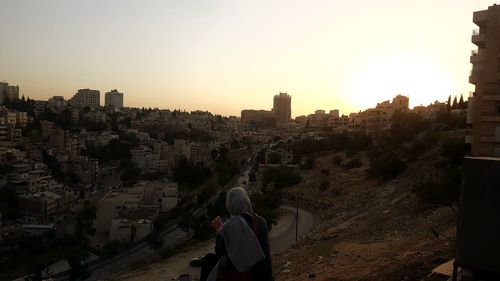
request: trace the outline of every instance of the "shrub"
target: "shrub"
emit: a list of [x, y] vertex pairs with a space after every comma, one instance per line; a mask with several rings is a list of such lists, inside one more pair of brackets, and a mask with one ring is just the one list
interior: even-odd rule
[[341, 195], [342, 193], [342, 188], [338, 186], [335, 186], [337, 187], [331, 188], [331, 193], [333, 197], [337, 197]]
[[325, 180], [323, 180], [320, 184], [319, 189], [322, 191], [327, 190], [330, 186], [330, 185], [329, 181]]
[[442, 156], [447, 158], [451, 163], [455, 164], [460, 165], [465, 155], [465, 143], [463, 139], [461, 138], [449, 138], [445, 140], [441, 146], [441, 154]]
[[279, 164], [281, 161], [281, 155], [277, 152], [272, 152], [268, 154], [267, 159], [269, 164]]
[[394, 178], [398, 176], [401, 172], [405, 170], [407, 166], [396, 154], [391, 156], [387, 156], [377, 160], [372, 160], [370, 169], [369, 170], [369, 175], [373, 177], [380, 177], [384, 179], [389, 180]]
[[346, 169], [359, 168], [362, 166], [362, 163], [360, 159], [355, 158], [346, 162], [346, 164], [344, 166]]
[[345, 152], [346, 158], [350, 158], [354, 156], [358, 151], [353, 149], [349, 149]]
[[422, 203], [428, 205], [433, 205], [437, 206], [442, 205], [451, 205], [458, 202], [460, 193], [461, 179], [461, 174], [460, 170], [456, 168], [446, 170], [443, 174], [433, 179], [428, 179], [416, 184], [413, 189], [413, 190], [419, 198]]
[[276, 168], [270, 169], [264, 172], [263, 185], [265, 186], [273, 181], [276, 188], [283, 188], [291, 186], [299, 183], [303, 178], [292, 170], [284, 167], [279, 167], [281, 168]]
[[339, 166], [343, 160], [343, 157], [340, 155], [336, 155], [332, 157], [332, 164], [335, 166]]
[[301, 169], [306, 170], [312, 170], [315, 166], [315, 162], [313, 158], [308, 157], [308, 159], [307, 157], [302, 165], [301, 164]]
[[381, 142], [376, 145], [372, 147], [368, 154], [370, 161], [370, 167], [368, 171], [369, 176], [376, 178], [382, 178], [388, 180], [394, 178], [407, 168], [406, 164], [402, 160], [397, 152], [395, 152], [392, 145], [387, 141], [382, 140]]

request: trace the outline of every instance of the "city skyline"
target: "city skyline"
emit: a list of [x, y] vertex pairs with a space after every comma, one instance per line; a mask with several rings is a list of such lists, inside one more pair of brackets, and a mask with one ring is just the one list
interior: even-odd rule
[[[269, 97], [282, 91], [292, 95], [292, 117], [309, 114], [317, 109], [339, 109], [343, 113], [356, 112], [399, 94], [410, 96], [410, 107], [446, 100], [449, 95], [467, 96], [474, 88], [467, 83], [471, 65], [467, 58], [475, 47], [470, 41], [471, 32], [475, 27], [471, 22], [471, 12], [494, 4], [494, 1], [456, 1], [405, 3], [391, 1], [365, 2], [361, 11], [358, 3], [317, 1], [310, 3], [283, 1], [239, 3], [225, 1], [205, 2], [150, 2], [140, 5], [130, 2], [83, 3], [52, 1], [42, 3], [7, 1], [0, 13], [0, 35], [6, 39], [0, 53], [0, 77], [11, 84], [20, 85], [20, 94], [43, 100], [58, 95], [68, 99], [79, 89], [98, 89], [103, 93], [116, 88], [127, 96], [126, 106], [137, 107], [181, 108], [189, 111], [199, 109], [226, 115], [238, 115], [242, 109], [272, 109]], [[447, 21], [441, 20], [444, 13]]]

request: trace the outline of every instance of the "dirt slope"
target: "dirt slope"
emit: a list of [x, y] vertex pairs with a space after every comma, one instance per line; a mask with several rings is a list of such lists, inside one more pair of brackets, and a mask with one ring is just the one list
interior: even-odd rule
[[[397, 178], [389, 182], [383, 182], [367, 179], [366, 173], [367, 163], [362, 154], [357, 156], [363, 159], [363, 167], [349, 170], [332, 164], [332, 154], [325, 154], [316, 159], [316, 166], [314, 170], [301, 172], [304, 178], [300, 184], [288, 190], [288, 200], [295, 203], [296, 190], [300, 195], [300, 205], [315, 212], [323, 217], [323, 223], [298, 245], [283, 254], [276, 256], [274, 260], [275, 275], [277, 280], [298, 280], [307, 279], [310, 274], [314, 274], [316, 280], [423, 280], [434, 267], [453, 256], [456, 214], [448, 207], [430, 208], [423, 205], [411, 191], [414, 183], [432, 172], [433, 159], [432, 154], [411, 164], [406, 171]], [[329, 187], [321, 190], [320, 183], [325, 180], [329, 182]]]

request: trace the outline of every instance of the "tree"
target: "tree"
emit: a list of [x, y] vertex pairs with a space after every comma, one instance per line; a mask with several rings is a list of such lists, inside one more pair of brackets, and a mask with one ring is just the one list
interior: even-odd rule
[[449, 114], [451, 111], [451, 94], [448, 98], [446, 106], [446, 110]]
[[461, 109], [466, 109], [463, 97], [463, 94], [461, 94], [460, 99], [458, 104], [458, 108]]
[[427, 128], [427, 125], [421, 116], [417, 114], [412, 112], [408, 113], [399, 111], [397, 111], [393, 114], [391, 128], [391, 133], [393, 138], [398, 141], [406, 141], [410, 140], [417, 134], [423, 131]]
[[453, 101], [452, 108], [453, 109], [457, 109], [458, 104], [457, 101], [457, 97], [455, 96]]
[[0, 211], [4, 219], [14, 219], [19, 217], [20, 213], [19, 204], [19, 200], [17, 195], [15, 186], [9, 183], [0, 188]]
[[[143, 171], [134, 164], [129, 161], [127, 161], [129, 164], [125, 166], [121, 175], [121, 182], [122, 180], [124, 186], [128, 186], [130, 187], [137, 183], [140, 179], [141, 174], [142, 172]], [[126, 161], [124, 161], [120, 162], [122, 163]]]
[[174, 170], [174, 179], [180, 184], [185, 184], [191, 187], [195, 187], [201, 184], [205, 179], [210, 178], [212, 174], [211, 170], [203, 165], [203, 163], [194, 163], [184, 158], [179, 161], [177, 166]]
[[281, 161], [281, 155], [277, 152], [272, 152], [268, 154], [268, 163], [271, 164], [279, 164]]

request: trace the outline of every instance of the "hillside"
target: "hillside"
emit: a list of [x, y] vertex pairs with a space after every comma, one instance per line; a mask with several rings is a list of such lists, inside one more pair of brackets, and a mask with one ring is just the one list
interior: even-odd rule
[[323, 223], [295, 247], [275, 257], [274, 262], [276, 280], [301, 280], [313, 276], [318, 280], [422, 280], [439, 264], [453, 257], [456, 214], [448, 207], [435, 207], [422, 203], [412, 190], [416, 183], [438, 172], [435, 167], [440, 160], [438, 149], [431, 149], [426, 154], [409, 163], [407, 169], [393, 180], [368, 179], [366, 170], [369, 164], [364, 152], [350, 157], [362, 160], [362, 167], [349, 169], [342, 166], [350, 159], [343, 153], [336, 153], [346, 159], [339, 165], [335, 165], [332, 160], [335, 154], [325, 152], [315, 155], [315, 169], [301, 172], [302, 179], [301, 183], [287, 190], [287, 199], [290, 203], [295, 202], [295, 193], [299, 194], [300, 206], [323, 216]]

